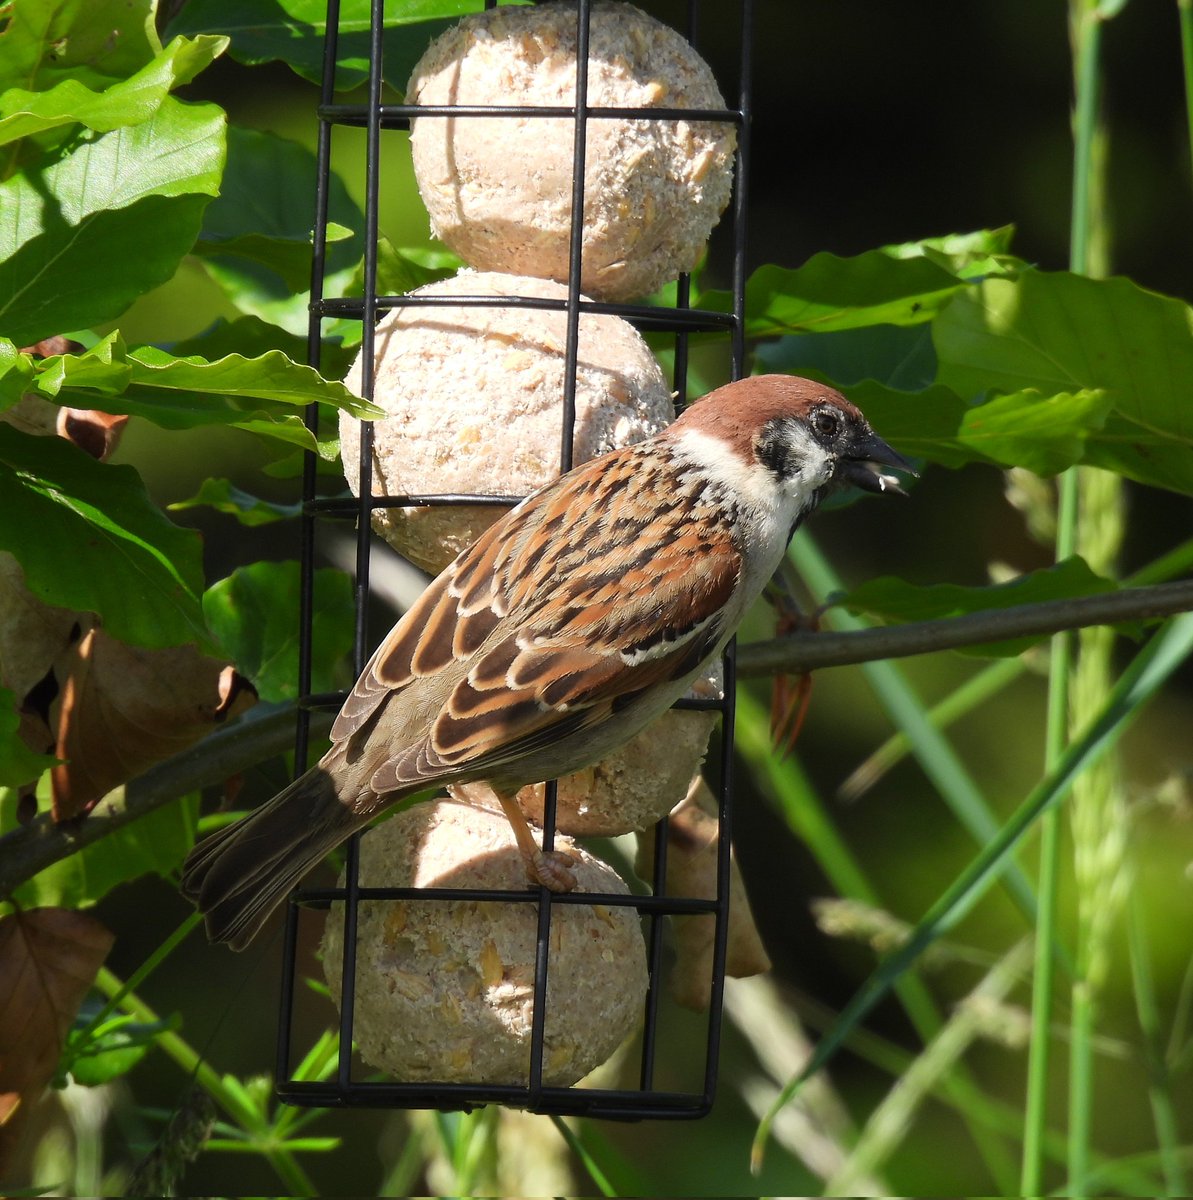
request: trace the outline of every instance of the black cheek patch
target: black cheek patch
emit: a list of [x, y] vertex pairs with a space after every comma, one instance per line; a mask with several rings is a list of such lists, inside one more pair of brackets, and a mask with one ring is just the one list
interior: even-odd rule
[[795, 460], [790, 439], [784, 421], [774, 420], [766, 424], [755, 444], [755, 454], [759, 462], [779, 479], [787, 479], [799, 473], [799, 467]]

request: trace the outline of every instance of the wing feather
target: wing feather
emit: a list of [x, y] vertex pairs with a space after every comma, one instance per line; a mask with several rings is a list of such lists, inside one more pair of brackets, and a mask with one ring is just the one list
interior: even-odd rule
[[[651, 688], [685, 679], [728, 636], [727, 611], [742, 570], [742, 555], [729, 529], [701, 507], [696, 485], [676, 471], [664, 478], [657, 451], [648, 459], [631, 449], [617, 452], [557, 481], [502, 518], [436, 580], [378, 648], [335, 724], [332, 739], [341, 740], [362, 727], [384, 701], [418, 689], [437, 687], [438, 716], [422, 727], [390, 730], [390, 753], [372, 777], [378, 791], [411, 787], [467, 772], [472, 778], [604, 719]], [[657, 511], [658, 495], [672, 499], [667, 513]]]

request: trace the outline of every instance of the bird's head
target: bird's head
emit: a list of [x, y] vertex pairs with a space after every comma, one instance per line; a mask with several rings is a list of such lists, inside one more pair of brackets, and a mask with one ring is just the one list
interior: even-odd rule
[[714, 390], [687, 410], [672, 428], [694, 446], [700, 446], [704, 457], [739, 495], [759, 503], [780, 501], [793, 507], [796, 521], [811, 511], [828, 493], [852, 485], [867, 491], [902, 493], [898, 479], [884, 468], [915, 474], [909, 462], [874, 433], [861, 411], [834, 389], [802, 377], [762, 374]]

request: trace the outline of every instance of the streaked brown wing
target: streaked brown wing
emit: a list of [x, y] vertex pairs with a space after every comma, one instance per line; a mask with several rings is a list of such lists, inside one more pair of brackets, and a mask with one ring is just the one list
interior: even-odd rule
[[490, 571], [493, 558], [505, 538], [519, 539], [526, 534], [526, 510], [515, 509], [488, 529], [479, 539], [431, 582], [413, 606], [398, 621], [372, 655], [332, 726], [331, 741], [343, 741], [362, 728], [384, 700], [419, 678], [432, 675], [451, 665], [465, 660], [481, 647], [501, 618], [492, 603], [464, 604], [457, 581], [460, 571], [474, 564]]
[[[660, 478], [658, 458], [643, 461], [630, 450], [615, 453], [557, 482], [495, 525], [440, 577], [388, 637], [361, 678], [332, 734], [339, 740], [359, 728], [386, 695], [443, 671], [459, 675], [431, 729], [395, 752], [372, 778], [376, 791], [407, 787], [458, 771], [486, 770], [598, 721], [651, 686], [684, 677], [709, 655], [724, 633], [724, 609], [737, 584], [742, 558], [728, 531], [705, 520], [694, 522], [674, 477]], [[659, 494], [673, 500], [665, 515], [656, 509]]]

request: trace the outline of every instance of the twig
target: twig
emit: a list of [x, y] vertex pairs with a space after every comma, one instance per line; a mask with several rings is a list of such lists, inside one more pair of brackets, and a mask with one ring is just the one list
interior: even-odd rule
[[[40, 815], [29, 823], [0, 836], [0, 897], [4, 897], [45, 868], [169, 802], [204, 787], [215, 785], [271, 756], [292, 748], [296, 708], [292, 703], [265, 715], [253, 715], [213, 734], [191, 748], [160, 763], [135, 780], [105, 797], [85, 819], [56, 824], [48, 812]], [[331, 714], [312, 714], [311, 732], [325, 732], [330, 726]]]
[[737, 673], [742, 676], [762, 676], [780, 671], [799, 672], [1030, 637], [1046, 636], [1064, 630], [1162, 617], [1193, 610], [1193, 581], [1188, 580], [1083, 597], [1038, 603], [959, 616], [849, 632], [798, 632], [778, 639], [741, 646], [737, 653]]
[[[1072, 599], [1046, 602], [943, 619], [842, 633], [800, 632], [779, 639], [742, 646], [737, 652], [737, 672], [743, 676], [758, 676], [783, 671], [799, 672], [1053, 633], [1067, 629], [1163, 617], [1193, 609], [1193, 581], [1182, 581]], [[0, 897], [7, 896], [38, 872], [164, 804], [204, 786], [214, 785], [268, 757], [290, 748], [296, 709], [291, 704], [265, 716], [250, 717], [155, 767], [105, 799], [82, 822], [58, 826], [47, 813], [0, 837]], [[327, 714], [312, 715], [312, 731], [325, 732], [331, 721]]]

